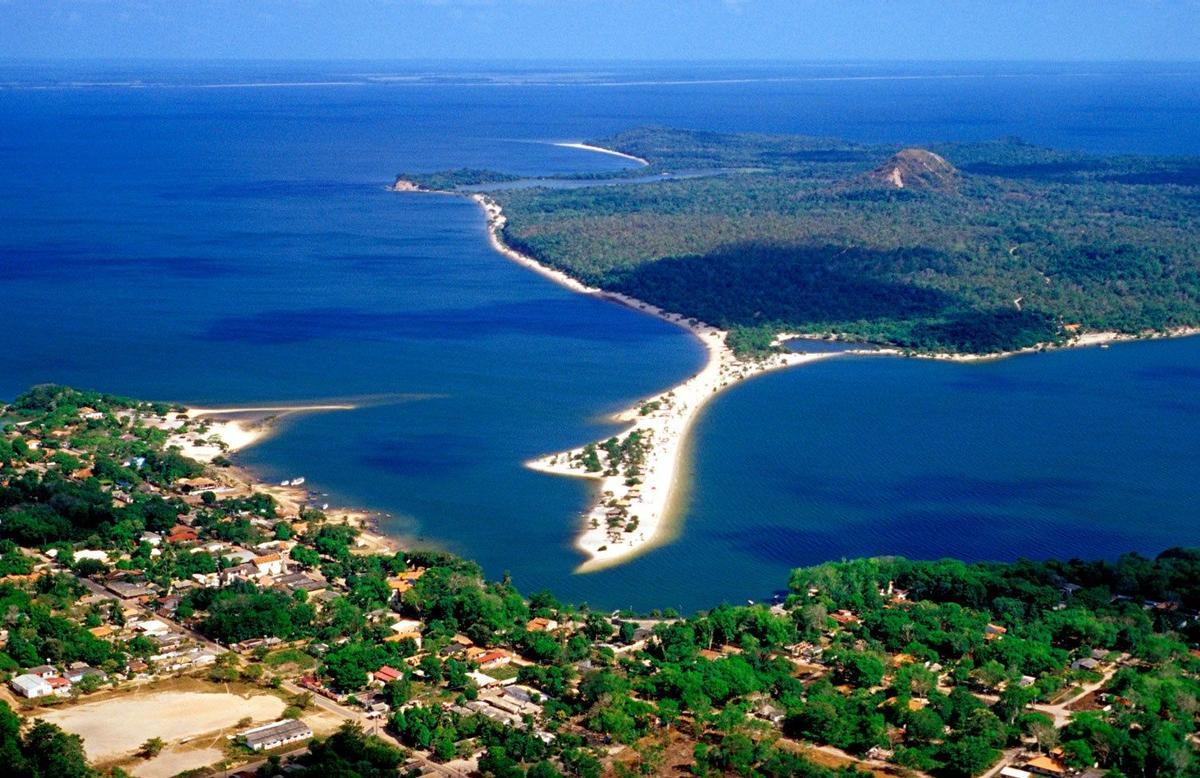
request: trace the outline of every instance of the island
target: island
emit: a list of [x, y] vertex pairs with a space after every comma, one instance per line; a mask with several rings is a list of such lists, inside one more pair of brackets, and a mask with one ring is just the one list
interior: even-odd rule
[[[1112, 561], [1018, 561], [1010, 564], [885, 558], [840, 561], [793, 570], [780, 597], [738, 606], [716, 603], [703, 612], [612, 612], [561, 602], [548, 591], [524, 597], [508, 578], [491, 580], [471, 561], [380, 539], [353, 512], [318, 507], [306, 489], [263, 484], [231, 461], [246, 429], [170, 402], [149, 402], [57, 386], [40, 386], [0, 407], [0, 594], [6, 619], [0, 650], [0, 742], [7, 774], [45, 778], [141, 775], [396, 776], [532, 778], [670, 775], [816, 778], [1022, 776], [1187, 776], [1196, 773], [1200, 679], [1200, 548], [1169, 548], [1153, 559], [1130, 553]], [[206, 463], [186, 455], [187, 445], [222, 451]]]
[[1200, 161], [1192, 158], [1104, 157], [1041, 148], [1013, 139], [978, 144], [942, 143], [927, 148], [884, 146], [796, 136], [734, 135], [644, 127], [608, 138], [559, 145], [618, 155], [637, 163], [637, 168], [541, 184], [485, 169], [400, 174], [395, 191], [452, 193], [472, 197], [485, 212], [489, 240], [500, 254], [579, 293], [594, 295], [663, 319], [691, 331], [708, 350], [708, 362], [695, 376], [612, 417], [625, 428], [616, 437], [533, 459], [527, 465], [543, 472], [596, 479], [595, 499], [582, 518], [576, 545], [585, 558], [578, 571], [593, 572], [625, 561], [670, 539], [682, 455], [689, 430], [706, 402], [721, 390], [761, 373], [830, 357], [786, 348], [784, 341], [804, 337], [848, 341], [847, 352], [971, 361], [1142, 337], [1193, 334], [1200, 325], [1200, 251], [1192, 235], [1200, 206], [1195, 194]]

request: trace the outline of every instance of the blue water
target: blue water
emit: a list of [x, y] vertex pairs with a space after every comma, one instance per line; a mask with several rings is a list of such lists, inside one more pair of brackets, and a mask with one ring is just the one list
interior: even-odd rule
[[521, 460], [605, 435], [602, 415], [681, 380], [701, 364], [702, 351], [681, 331], [635, 312], [570, 294], [490, 252], [480, 211], [461, 198], [393, 195], [383, 188], [397, 172], [465, 166], [494, 168], [532, 177], [620, 169], [627, 160], [550, 145], [650, 123], [707, 129], [805, 133], [908, 143], [1018, 135], [1035, 142], [1099, 152], [1200, 153], [1200, 67], [1188, 66], [1035, 65], [637, 66], [513, 68], [373, 63], [205, 65], [11, 63], [0, 67], [0, 397], [45, 380], [199, 404], [354, 399], [360, 409], [291, 419], [277, 437], [241, 456], [271, 479], [303, 474], [331, 500], [389, 512], [389, 529], [477, 558], [492, 576], [509, 570], [519, 586], [607, 606], [692, 608], [764, 596], [782, 585], [790, 566], [861, 553], [1008, 559], [1021, 554], [1099, 556], [1196, 542], [1200, 341], [1149, 343], [965, 366], [873, 357], [845, 357], [752, 381], [717, 399], [698, 426], [680, 538], [630, 565], [590, 576], [573, 576], [575, 516], [588, 503], [587, 486], [526, 471]]

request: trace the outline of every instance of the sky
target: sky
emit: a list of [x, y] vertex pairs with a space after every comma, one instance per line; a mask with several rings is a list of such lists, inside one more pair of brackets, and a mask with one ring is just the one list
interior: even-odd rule
[[1200, 0], [0, 0], [0, 58], [357, 59], [698, 60], [1169, 60], [1200, 61]]

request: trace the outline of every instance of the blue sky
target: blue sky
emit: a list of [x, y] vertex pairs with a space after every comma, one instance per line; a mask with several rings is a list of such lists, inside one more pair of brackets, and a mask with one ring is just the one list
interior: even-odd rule
[[979, 60], [1200, 60], [1200, 0], [0, 0], [0, 57], [44, 58], [145, 57], [157, 58], [594, 59]]

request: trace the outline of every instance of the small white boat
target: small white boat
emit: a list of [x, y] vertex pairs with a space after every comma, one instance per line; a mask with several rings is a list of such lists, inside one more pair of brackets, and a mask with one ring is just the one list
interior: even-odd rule
[[292, 480], [291, 483], [292, 486], [298, 486], [304, 484], [306, 479], [303, 477], [299, 477]]

